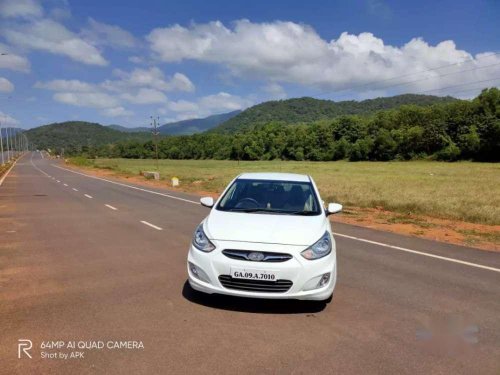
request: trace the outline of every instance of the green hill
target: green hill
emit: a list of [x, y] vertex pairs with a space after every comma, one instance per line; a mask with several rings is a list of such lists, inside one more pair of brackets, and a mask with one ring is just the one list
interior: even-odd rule
[[81, 121], [67, 121], [69, 122], [55, 123], [42, 126], [28, 130], [26, 134], [31, 143], [37, 148], [42, 149], [53, 149], [60, 150], [64, 148], [66, 153], [70, 153], [76, 151], [80, 151], [84, 148], [93, 147], [97, 147], [121, 141], [131, 140], [146, 141], [151, 139], [151, 133], [128, 133], [119, 131], [96, 123], [92, 123]]
[[321, 100], [308, 97], [266, 102], [251, 107], [213, 129], [214, 132], [224, 132], [231, 133], [248, 130], [256, 125], [260, 125], [272, 122], [277, 122], [285, 124], [292, 124], [312, 122], [324, 119], [332, 119], [343, 115], [370, 114], [380, 110], [392, 109], [404, 105], [411, 104], [423, 106], [427, 106], [439, 103], [444, 103], [458, 100], [451, 97], [441, 97], [425, 95], [407, 94], [396, 96], [372, 99], [360, 101], [344, 101], [336, 102], [328, 100]]

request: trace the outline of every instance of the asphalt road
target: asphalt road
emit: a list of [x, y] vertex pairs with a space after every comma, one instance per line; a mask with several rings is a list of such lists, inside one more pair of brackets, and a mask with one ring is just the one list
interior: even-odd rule
[[[500, 374], [500, 254], [391, 234], [353, 226], [336, 224], [339, 278], [332, 302], [327, 305], [309, 302], [250, 300], [195, 294], [186, 284], [186, 255], [194, 228], [209, 211], [195, 203], [196, 197], [164, 190], [127, 186], [89, 177], [62, 168], [62, 164], [34, 153], [22, 157], [0, 188], [0, 374], [55, 373], [122, 373], [313, 374], [325, 373], [434, 374]], [[104, 342], [104, 349], [41, 349], [42, 345], [53, 341]], [[108, 341], [140, 340], [144, 349], [108, 349]], [[41, 358], [46, 353], [69, 353], [75, 351], [84, 351], [84, 358], [63, 359]], [[32, 340], [31, 359], [23, 353], [18, 359], [18, 339]]]

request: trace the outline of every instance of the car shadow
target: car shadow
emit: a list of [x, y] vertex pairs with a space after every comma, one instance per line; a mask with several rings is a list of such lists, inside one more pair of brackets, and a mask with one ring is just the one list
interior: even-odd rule
[[183, 287], [182, 294], [184, 298], [191, 302], [208, 307], [224, 310], [253, 313], [270, 314], [293, 314], [316, 313], [320, 312], [325, 309], [327, 303], [323, 301], [280, 300], [249, 298], [237, 297], [218, 294], [206, 294], [195, 290], [190, 286], [187, 280]]

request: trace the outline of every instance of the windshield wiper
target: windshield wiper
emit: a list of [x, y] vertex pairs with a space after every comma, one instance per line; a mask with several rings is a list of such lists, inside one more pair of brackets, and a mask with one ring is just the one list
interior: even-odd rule
[[316, 215], [317, 213], [318, 212], [310, 211], [296, 211], [282, 210], [263, 208], [249, 208], [245, 209], [241, 208], [232, 208], [228, 211], [239, 212], [251, 213], [258, 212], [264, 212], [276, 214], [281, 214], [296, 215], [307, 216]]
[[251, 213], [258, 212], [276, 213], [280, 214], [289, 212], [287, 211], [282, 211], [265, 208], [245, 208], [247, 209], [239, 208], [232, 208], [228, 211], [239, 212]]
[[296, 211], [294, 212], [288, 211], [289, 214], [293, 215], [310, 216], [317, 215], [317, 212], [311, 211]]

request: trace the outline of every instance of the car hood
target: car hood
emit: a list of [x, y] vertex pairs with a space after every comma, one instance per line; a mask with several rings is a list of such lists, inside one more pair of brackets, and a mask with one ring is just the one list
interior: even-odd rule
[[311, 216], [289, 215], [258, 213], [245, 213], [218, 211], [214, 209], [206, 219], [204, 226], [205, 231], [208, 237], [213, 240], [251, 242], [309, 246], [313, 244], [323, 235], [327, 228], [327, 221], [323, 215]]

